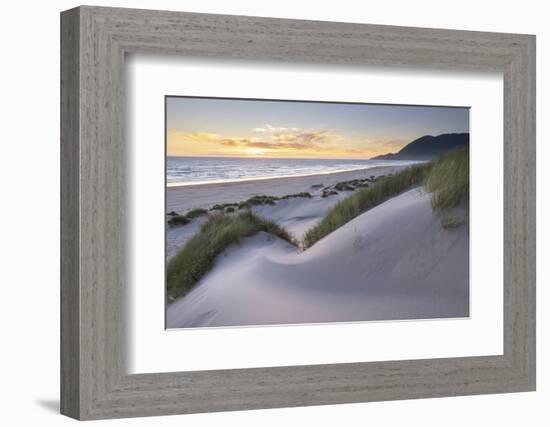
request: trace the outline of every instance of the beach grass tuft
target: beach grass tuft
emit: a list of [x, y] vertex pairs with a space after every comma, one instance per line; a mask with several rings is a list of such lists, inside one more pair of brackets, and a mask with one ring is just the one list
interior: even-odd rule
[[192, 219], [203, 216], [208, 214], [208, 211], [205, 209], [201, 208], [197, 208], [187, 212], [186, 216], [188, 219]]
[[172, 216], [168, 221], [169, 226], [173, 227], [178, 226], [182, 226], [187, 224], [191, 221], [185, 216], [184, 216], [176, 214], [177, 215]]
[[364, 212], [374, 207], [409, 188], [421, 184], [430, 169], [431, 164], [422, 164], [409, 167], [393, 175], [389, 175], [377, 181], [369, 187], [364, 187], [359, 189], [352, 195], [340, 201], [331, 209], [327, 213], [323, 219], [316, 225], [307, 231], [304, 237], [303, 248], [309, 248], [316, 242]]
[[260, 195], [256, 195], [243, 202], [239, 203], [238, 209], [248, 209], [254, 206], [261, 205], [274, 205], [279, 198], [274, 196]]
[[428, 176], [425, 181], [424, 187], [428, 192], [432, 193], [431, 202], [432, 208], [440, 214], [441, 224], [443, 228], [450, 229], [455, 228], [465, 222], [452, 213], [458, 208], [468, 208], [469, 204], [469, 147], [464, 147], [453, 151], [441, 157], [435, 161]]
[[189, 292], [195, 285], [212, 267], [216, 258], [232, 244], [238, 244], [244, 238], [262, 231], [278, 237], [297, 247], [297, 243], [292, 235], [283, 228], [273, 222], [256, 215], [247, 210], [247, 211], [232, 215], [219, 214], [210, 216], [195, 236], [188, 241], [184, 248], [179, 251], [169, 262], [166, 270], [167, 290], [169, 298], [176, 298]]
[[346, 182], [339, 182], [333, 187], [338, 191], [353, 191], [354, 189], [355, 188], [348, 183]]
[[323, 191], [321, 197], [324, 198], [334, 195], [337, 195], [338, 193], [337, 191], [329, 189], [323, 189]]
[[224, 203], [222, 204], [215, 204], [212, 208], [211, 206], [210, 211], [222, 211], [227, 208], [232, 207], [237, 207], [238, 205], [238, 203]]
[[294, 198], [312, 198], [312, 197], [311, 193], [307, 192], [302, 192], [298, 193], [286, 195], [280, 198], [282, 200]]
[[444, 156], [435, 161], [429, 175], [428, 175], [424, 185], [426, 190], [432, 193], [431, 203], [434, 210], [445, 210], [460, 207], [467, 207], [469, 204], [469, 152], [468, 147], [463, 147]]

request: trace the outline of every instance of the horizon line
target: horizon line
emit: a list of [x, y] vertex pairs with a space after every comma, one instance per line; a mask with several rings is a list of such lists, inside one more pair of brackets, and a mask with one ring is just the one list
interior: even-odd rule
[[270, 159], [293, 160], [371, 160], [373, 157], [347, 157], [349, 158], [341, 157], [286, 157], [264, 156], [250, 156], [228, 155], [176, 155], [167, 153], [165, 157], [192, 158], [227, 158], [250, 159]]

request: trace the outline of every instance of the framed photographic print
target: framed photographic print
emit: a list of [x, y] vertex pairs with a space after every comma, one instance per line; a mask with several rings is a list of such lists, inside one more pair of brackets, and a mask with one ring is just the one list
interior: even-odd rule
[[80, 420], [525, 391], [535, 389], [535, 36], [94, 7], [84, 6], [61, 13], [62, 229], [61, 412]]
[[166, 282], [167, 300], [166, 327], [171, 328], [309, 323], [469, 317], [469, 108], [240, 99], [166, 97], [166, 173], [167, 181]]

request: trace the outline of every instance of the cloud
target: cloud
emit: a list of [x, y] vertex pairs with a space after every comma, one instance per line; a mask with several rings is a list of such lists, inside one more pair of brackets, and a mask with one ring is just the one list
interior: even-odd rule
[[275, 149], [282, 148], [278, 146], [280, 145], [268, 142], [264, 142], [260, 141], [256, 142], [251, 141], [244, 144], [247, 147], [257, 148], [270, 149]]
[[271, 137], [274, 141], [291, 142], [306, 144], [333, 142], [342, 138], [338, 135], [333, 134], [326, 130], [320, 130], [318, 131], [308, 131], [294, 132], [296, 131], [279, 132], [273, 133]]
[[217, 142], [223, 139], [222, 135], [214, 133], [202, 132], [181, 132], [177, 131], [172, 133], [171, 131], [170, 136], [178, 140], [186, 142], [194, 142], [198, 143], [207, 142]]
[[286, 151], [293, 150], [291, 151], [297, 150], [321, 152], [344, 152], [354, 154], [366, 155], [370, 153], [368, 151], [356, 149], [347, 149], [334, 146], [330, 146], [314, 144], [305, 144], [298, 142], [278, 142], [256, 141], [248, 141], [240, 144], [240, 146], [248, 148], [259, 148], [274, 151], [282, 150]]
[[220, 143], [226, 146], [233, 146], [246, 145], [256, 140], [255, 138], [224, 138]]
[[243, 137], [239, 136], [223, 136], [217, 133], [201, 132], [172, 132], [171, 136], [178, 141], [186, 143], [212, 143], [236, 149], [241, 148], [259, 148], [269, 150], [307, 150], [321, 151], [325, 149], [331, 150], [330, 145], [344, 140], [343, 136], [333, 133], [326, 129], [316, 130], [301, 130], [300, 128], [292, 127], [273, 126], [265, 123], [264, 127], [253, 128], [251, 131], [262, 134]]
[[298, 131], [301, 129], [295, 127], [291, 128], [283, 127], [273, 126], [269, 124], [265, 124], [264, 127], [256, 127], [251, 130], [254, 132], [267, 132], [274, 133], [281, 132], [294, 131]]
[[175, 139], [181, 142], [204, 143], [212, 143], [221, 144], [227, 146], [237, 146], [241, 144], [246, 144], [253, 141], [258, 138], [236, 137], [226, 137], [219, 134], [214, 133], [202, 132], [171, 132], [170, 137]]
[[316, 130], [301, 130], [300, 128], [292, 127], [276, 127], [266, 124], [266, 125], [262, 132], [272, 141], [278, 143], [288, 143], [308, 145], [319, 143], [331, 143], [343, 140], [344, 139], [341, 135], [335, 134], [326, 129]]
[[262, 140], [254, 140], [246, 138], [230, 139], [228, 138], [220, 141], [221, 144], [228, 147], [257, 148], [269, 150], [290, 150], [288, 149], [297, 150], [303, 149], [318, 150], [324, 149], [314, 144], [305, 144], [298, 142], [273, 142]]
[[249, 146], [253, 147], [255, 143], [261, 143], [257, 148], [261, 146], [268, 147], [272, 149], [287, 148], [312, 148], [319, 144], [327, 145], [345, 140], [343, 136], [333, 133], [326, 129], [316, 130], [304, 130], [294, 127], [273, 126], [267, 123], [265, 126], [251, 129], [256, 133], [262, 133], [261, 137], [258, 135], [254, 136], [223, 136], [217, 133], [203, 132], [186, 132], [176, 131], [170, 132], [170, 137], [179, 142], [188, 143], [214, 143], [223, 145], [227, 147]]
[[196, 150], [214, 150], [216, 146], [222, 148], [227, 152], [240, 153], [246, 153], [248, 149], [260, 149], [266, 152], [281, 153], [295, 152], [324, 154], [335, 156], [362, 156], [369, 157], [373, 155], [391, 151], [390, 147], [399, 148], [403, 146], [402, 141], [392, 140], [361, 141], [349, 139], [328, 129], [314, 129], [304, 130], [294, 127], [273, 126], [266, 123], [263, 127], [253, 128], [251, 135], [241, 136], [228, 136], [210, 132], [192, 132], [170, 131], [169, 135], [174, 143], [194, 144]]
[[295, 132], [299, 132], [301, 129], [297, 127], [287, 127], [273, 126], [269, 124], [266, 124], [262, 127], [256, 127], [251, 130], [254, 132], [259, 132], [263, 133], [265, 132], [274, 133]]
[[236, 141], [229, 139], [225, 139], [221, 141], [221, 145], [233, 147], [238, 145]]
[[280, 132], [285, 132], [289, 130], [288, 128], [284, 127], [276, 127], [269, 125], [271, 124], [266, 124], [265, 126], [268, 131], [273, 133]]

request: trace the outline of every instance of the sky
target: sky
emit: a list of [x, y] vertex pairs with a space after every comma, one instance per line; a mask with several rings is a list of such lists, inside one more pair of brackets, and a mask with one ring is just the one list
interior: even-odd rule
[[469, 132], [469, 107], [416, 106], [286, 101], [246, 100], [242, 99], [166, 97], [166, 127], [167, 155], [172, 156], [206, 156], [304, 158], [363, 159], [397, 151], [415, 139], [425, 135]]

